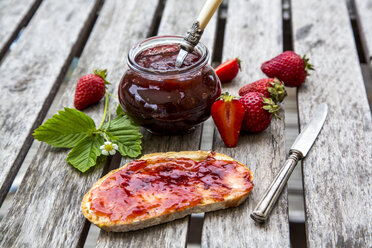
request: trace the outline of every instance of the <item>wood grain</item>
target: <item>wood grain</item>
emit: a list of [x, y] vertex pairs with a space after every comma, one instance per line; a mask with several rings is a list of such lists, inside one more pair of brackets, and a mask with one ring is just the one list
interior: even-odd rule
[[0, 60], [6, 52], [10, 45], [13, 40], [17, 37], [18, 33], [21, 29], [29, 20], [32, 16], [42, 0], [16, 0], [10, 1], [4, 0], [0, 2]]
[[[22, 182], [8, 213], [0, 224], [0, 247], [82, 247], [86, 234], [88, 223], [81, 213], [80, 205], [83, 196], [98, 178], [103, 174], [103, 165], [97, 166], [84, 175], [66, 163], [67, 149], [55, 149], [45, 144], [41, 144]], [[158, 0], [146, 1], [146, 5], [136, 0], [111, 0], [105, 2], [78, 64], [71, 78], [67, 83], [65, 91], [58, 106], [59, 109], [73, 106], [73, 97], [76, 83], [81, 75], [91, 72], [95, 68], [107, 68], [109, 72], [108, 79], [112, 84], [110, 91], [116, 90], [120, 79], [125, 70], [126, 56], [132, 44], [145, 37], [150, 30]], [[103, 112], [103, 101], [89, 108], [84, 112], [91, 116], [96, 122], [100, 122]], [[78, 10], [80, 15], [89, 7], [81, 1], [74, 8], [73, 14]], [[64, 41], [60, 40], [59, 45], [66, 45]], [[39, 62], [31, 60], [31, 65]], [[63, 17], [63, 22], [68, 21]], [[57, 1], [49, 1], [53, 3]]]
[[[133, 232], [123, 233], [112, 233], [101, 231], [97, 246], [101, 248], [106, 247], [178, 247], [182, 248], [186, 246], [186, 239], [189, 217], [156, 226]], [[201, 7], [198, 0], [186, 1], [168, 0], [166, 3], [159, 28], [158, 34], [161, 35], [171, 34], [172, 35], [176, 34], [183, 35], [191, 26]], [[198, 150], [200, 145], [201, 127], [197, 127], [191, 134], [179, 136], [156, 136], [144, 131], [143, 146], [143, 154], [158, 152], [178, 151], [189, 150]], [[216, 17], [211, 20], [204, 33], [201, 41], [209, 48], [213, 50], [214, 35], [216, 24]], [[127, 163], [127, 160], [123, 160], [121, 164]]]
[[357, 15], [357, 19], [359, 27], [360, 35], [364, 46], [365, 54], [366, 52], [366, 57], [368, 61], [372, 61], [372, 0], [354, 0]]
[[[262, 225], [256, 224], [249, 216], [283, 163], [285, 159], [284, 120], [284, 112], [281, 113], [282, 120], [273, 120], [269, 128], [262, 133], [258, 134], [241, 133], [237, 148], [226, 148], [217, 132], [215, 132], [214, 144], [213, 148], [217, 152], [224, 153], [245, 164], [253, 171], [255, 187], [246, 201], [240, 207], [206, 214], [202, 235], [202, 247], [290, 247], [289, 234], [287, 200], [287, 193], [285, 189], [267, 223]], [[238, 56], [242, 59], [242, 70], [231, 83], [223, 85], [224, 91], [228, 90], [231, 93], [237, 95], [240, 87], [246, 84], [265, 77], [260, 69], [261, 63], [280, 53], [282, 49], [282, 32], [281, 1], [253, 1], [235, 0], [228, 3], [228, 10], [223, 51], [223, 61]]]
[[330, 108], [327, 119], [319, 136], [313, 147], [303, 162], [307, 239], [308, 247], [372, 247], [372, 203], [371, 199], [372, 191], [372, 172], [371, 168], [372, 160], [372, 125], [370, 112], [365, 91], [352, 30], [345, 2], [335, 0], [314, 2], [312, 1], [300, 0], [292, 2], [292, 10], [295, 51], [301, 54], [307, 54], [315, 66], [316, 70], [298, 90], [298, 101], [300, 128], [302, 129], [309, 121], [313, 112], [319, 103], [326, 102]]
[[31, 132], [35, 123], [40, 123], [48, 108], [62, 78], [68, 67], [86, 29], [93, 20], [95, 10], [98, 5], [98, 1], [76, 0], [67, 5], [62, 1], [47, 1], [42, 4], [32, 20], [24, 31], [16, 46], [3, 62], [0, 68], [1, 87], [0, 102], [1, 123], [0, 130], [0, 159], [3, 163], [0, 172], [0, 204], [1, 204], [19, 167], [23, 160], [32, 141]]

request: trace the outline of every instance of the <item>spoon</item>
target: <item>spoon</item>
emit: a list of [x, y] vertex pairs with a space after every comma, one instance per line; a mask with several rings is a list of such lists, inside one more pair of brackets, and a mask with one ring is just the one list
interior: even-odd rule
[[198, 43], [205, 28], [209, 22], [211, 18], [223, 0], [207, 0], [204, 5], [197, 19], [193, 24], [191, 28], [183, 39], [187, 42], [181, 45], [179, 53], [176, 59], [176, 63], [175, 64], [176, 68], [180, 68], [182, 65], [188, 53], [193, 52], [194, 48]]

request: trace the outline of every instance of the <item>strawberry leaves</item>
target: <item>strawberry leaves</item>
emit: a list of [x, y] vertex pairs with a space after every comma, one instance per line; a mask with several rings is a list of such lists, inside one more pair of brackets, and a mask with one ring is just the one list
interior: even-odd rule
[[92, 131], [94, 131], [96, 127], [94, 121], [87, 115], [82, 112], [72, 108], [65, 108], [64, 110], [60, 111], [38, 128], [33, 133], [34, 138], [38, 140], [46, 143], [55, 147], [71, 148], [75, 146], [81, 140], [85, 138], [90, 135]]
[[309, 62], [309, 58], [306, 57], [306, 54], [304, 54], [302, 58], [302, 59], [304, 62], [305, 66], [304, 70], [305, 70], [307, 76], [311, 75], [310, 74], [309, 70], [310, 71], [311, 70], [315, 70], [314, 66]]
[[[74, 104], [77, 109], [67, 108], [59, 112], [36, 129], [33, 134], [34, 138], [38, 140], [59, 148], [72, 148], [66, 159], [71, 165], [83, 173], [97, 164], [98, 158], [110, 155], [114, 155], [118, 150], [122, 156], [136, 157], [141, 154], [141, 141], [142, 135], [139, 129], [128, 117], [119, 104], [116, 110], [117, 117], [111, 121], [111, 114], [109, 104], [109, 96], [113, 96], [106, 90], [106, 86], [110, 83], [106, 80], [107, 70], [100, 70], [96, 69], [93, 74], [87, 74], [82, 76], [78, 82], [75, 94]], [[103, 117], [98, 129], [92, 118], [80, 111], [82, 109], [94, 102], [98, 102], [105, 95], [105, 103]], [[105, 120], [108, 115], [108, 121]]]
[[102, 129], [106, 129], [105, 133], [109, 133], [108, 139], [114, 143], [117, 143], [119, 148], [118, 150], [122, 156], [137, 157], [141, 152], [141, 141], [142, 135], [139, 131], [139, 127], [134, 125], [130, 119], [126, 116], [123, 111], [123, 115], [117, 117], [111, 121], [110, 126], [106, 125], [109, 123], [105, 123], [102, 127]]
[[107, 69], [102, 70], [98, 69], [95, 69], [94, 72], [94, 74], [102, 78], [105, 84], [106, 85], [110, 84], [106, 79], [107, 73]]
[[273, 114], [276, 118], [280, 119], [280, 118], [277, 113], [281, 108], [278, 104], [277, 106], [274, 101], [270, 98], [266, 98], [261, 96], [263, 104], [264, 104], [262, 108], [265, 110], [266, 110], [271, 114]]
[[118, 104], [116, 110], [116, 115], [118, 116], [122, 116], [126, 115], [123, 109], [122, 109], [120, 104]]
[[287, 93], [284, 87], [281, 83], [277, 78], [274, 78], [274, 82], [270, 82], [271, 87], [268, 87], [267, 89], [270, 94], [271, 97], [275, 103], [282, 102], [287, 95]]
[[106, 140], [118, 145], [118, 150], [122, 156], [128, 156], [132, 158], [137, 157], [141, 152], [141, 141], [142, 135], [139, 131], [139, 127], [134, 124], [123, 111], [114, 119], [108, 122], [104, 122], [102, 126], [97, 129], [93, 120], [87, 115], [82, 112], [72, 108], [66, 108], [59, 112], [34, 131], [33, 135], [35, 139], [49, 144], [55, 147], [66, 148], [73, 148], [68, 155], [66, 161], [81, 172], [85, 172], [90, 168], [96, 165], [98, 159], [103, 153], [101, 149]]
[[88, 136], [81, 140], [71, 151], [68, 155], [66, 161], [73, 165], [74, 167], [82, 172], [86, 171], [93, 166], [96, 165], [97, 158], [100, 156], [101, 152], [100, 146], [104, 143], [104, 138], [99, 135], [95, 134], [95, 135]]

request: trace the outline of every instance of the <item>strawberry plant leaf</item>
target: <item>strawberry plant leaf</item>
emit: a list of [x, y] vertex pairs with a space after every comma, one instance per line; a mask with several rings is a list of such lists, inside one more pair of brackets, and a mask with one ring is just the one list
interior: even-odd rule
[[100, 146], [104, 143], [104, 139], [101, 135], [95, 134], [97, 135], [88, 136], [83, 139], [79, 142], [77, 144], [70, 152], [66, 160], [68, 162], [81, 172], [85, 172], [90, 168], [96, 165], [97, 158], [100, 156], [101, 152]]
[[118, 117], [125, 116], [126, 114], [122, 108], [120, 104], [117, 105], [116, 114]]
[[[141, 146], [141, 141], [142, 135], [139, 130], [139, 127], [134, 124], [126, 115], [117, 117], [111, 121], [109, 128], [106, 127], [108, 123], [105, 123], [102, 127], [102, 129], [108, 128], [105, 132], [110, 134], [107, 135], [111, 142], [118, 144], [119, 151], [122, 156], [128, 156], [134, 158], [141, 154], [142, 147]], [[116, 136], [117, 140], [112, 139], [110, 135]]]
[[106, 134], [110, 141], [114, 142], [112, 143], [117, 143], [115, 142], [119, 139], [111, 133], [106, 131], [107, 132], [101, 132], [102, 135]]
[[91, 135], [96, 128], [94, 121], [87, 115], [82, 112], [77, 110], [73, 108], [66, 108], [60, 111], [51, 118], [47, 120], [44, 124], [35, 129], [33, 134], [34, 138], [38, 140], [49, 144], [55, 147], [71, 148], [78, 144], [79, 141]]

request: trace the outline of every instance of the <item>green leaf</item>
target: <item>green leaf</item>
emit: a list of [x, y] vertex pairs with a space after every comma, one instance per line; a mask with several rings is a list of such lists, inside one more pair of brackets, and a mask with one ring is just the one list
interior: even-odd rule
[[[119, 139], [111, 133], [109, 132], [105, 132], [111, 142], [116, 143], [116, 141], [120, 140]], [[102, 135], [104, 135], [104, 132], [101, 132]]]
[[87, 171], [91, 167], [96, 165], [97, 157], [99, 157], [101, 153], [100, 146], [104, 144], [104, 140], [102, 136], [95, 134], [97, 135], [88, 136], [81, 140], [71, 151], [68, 155], [66, 161], [82, 172]]
[[94, 72], [94, 74], [100, 77], [104, 80], [105, 85], [111, 84], [106, 80], [107, 73], [107, 69], [102, 70], [98, 69], [95, 69]]
[[126, 114], [122, 108], [120, 104], [117, 105], [116, 113], [117, 117], [126, 116]]
[[[141, 141], [142, 135], [139, 131], [139, 127], [132, 123], [132, 121], [126, 116], [117, 117], [111, 121], [110, 126], [106, 131], [107, 135], [112, 142], [117, 144], [119, 148], [118, 150], [122, 156], [128, 156], [134, 158], [141, 154], [142, 147], [141, 146]], [[101, 129], [106, 129], [108, 123], [105, 123]], [[111, 139], [111, 135], [116, 136], [117, 140]]]
[[82, 112], [77, 110], [73, 108], [66, 108], [60, 111], [51, 118], [47, 120], [44, 124], [40, 126], [35, 130], [33, 134], [34, 138], [38, 140], [49, 144], [55, 147], [60, 147], [69, 148], [73, 147], [81, 140], [89, 136], [96, 128], [94, 121], [87, 115]]

